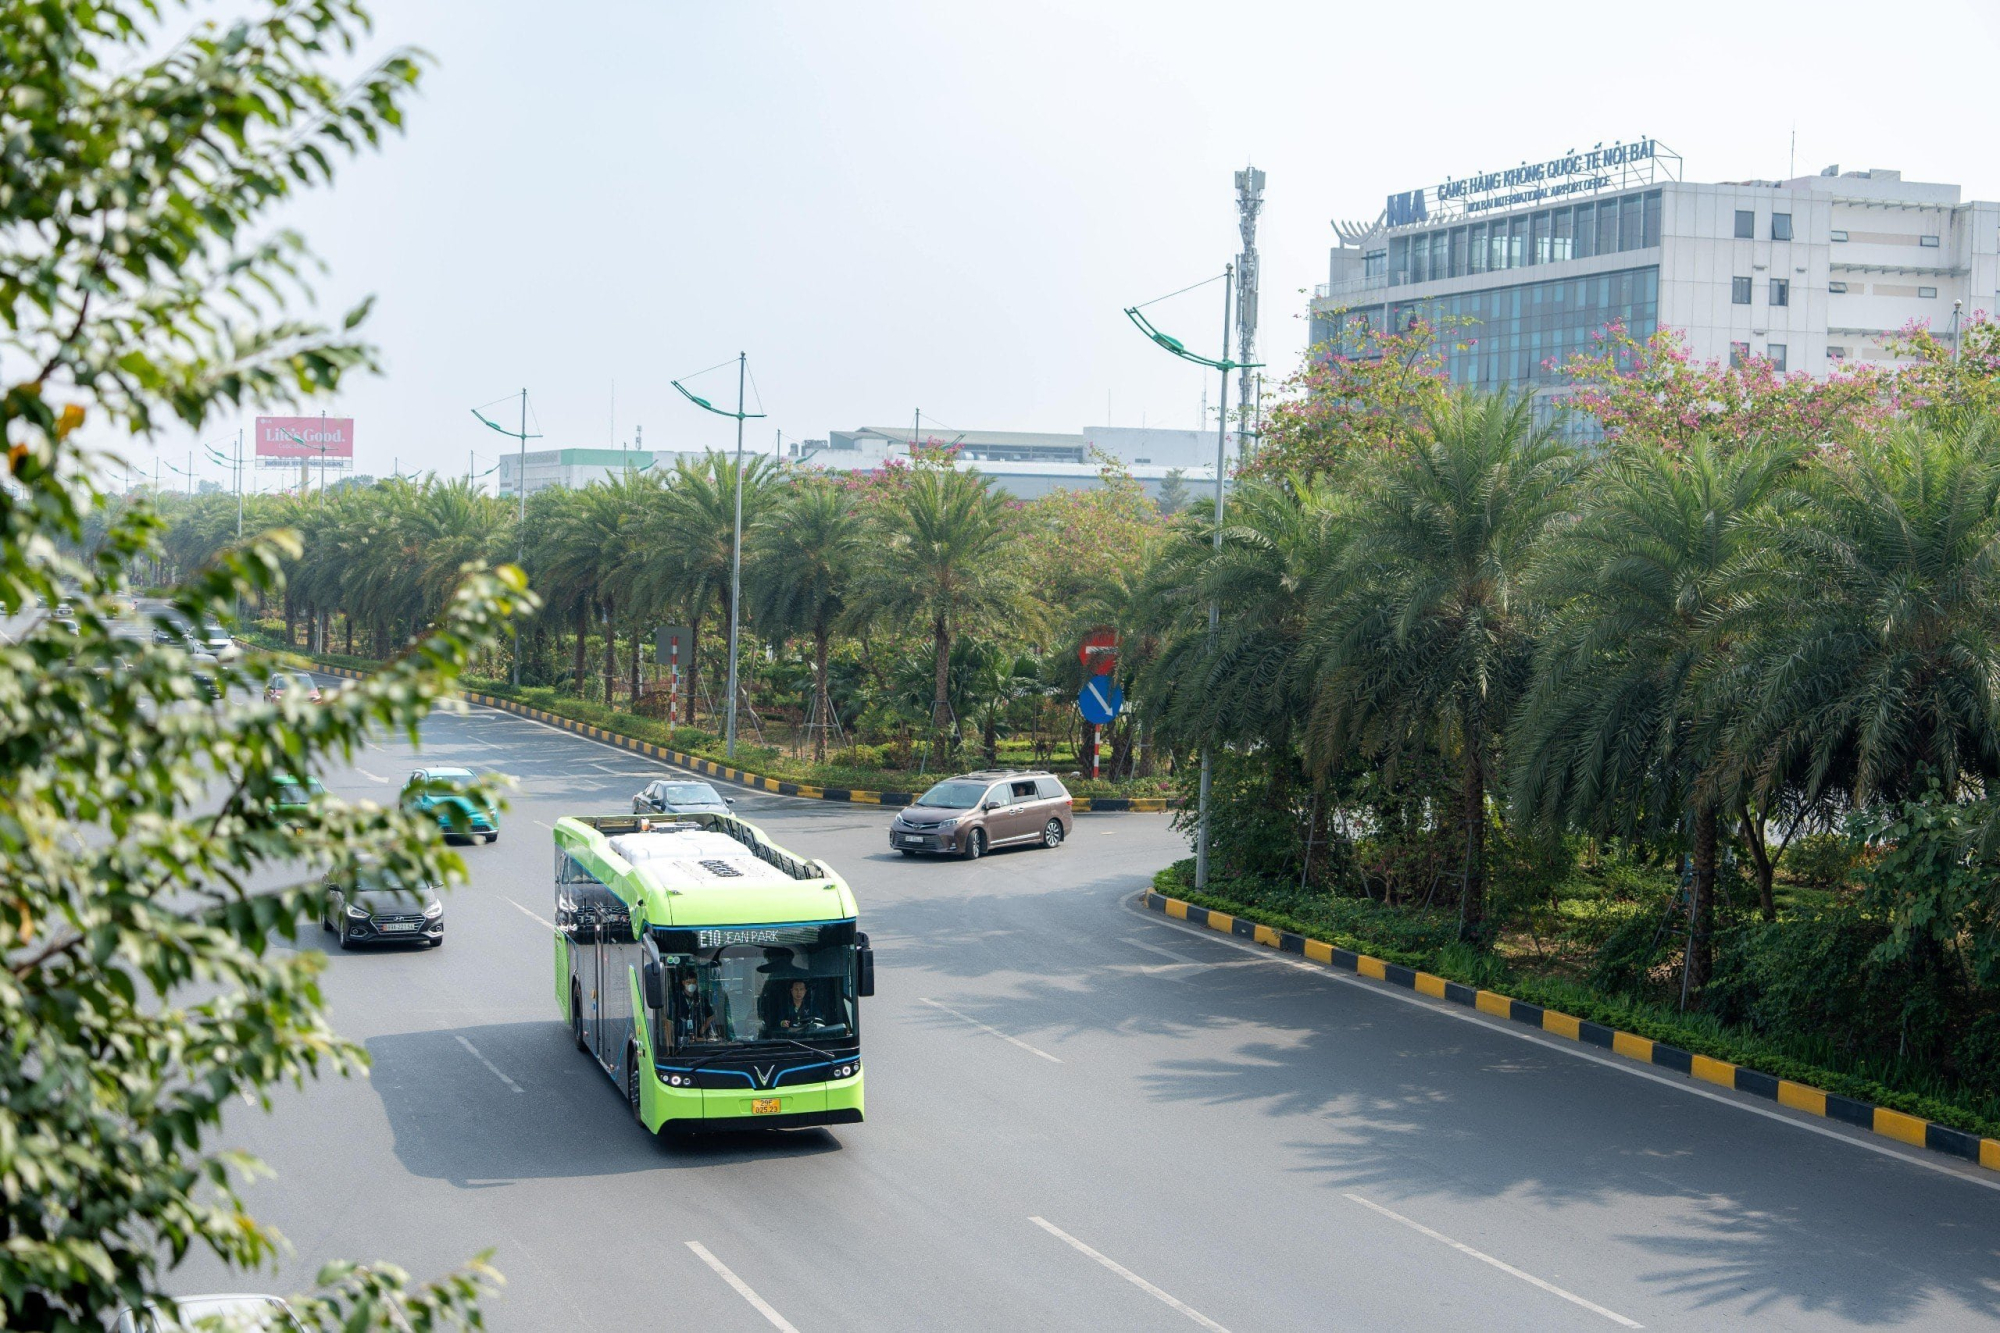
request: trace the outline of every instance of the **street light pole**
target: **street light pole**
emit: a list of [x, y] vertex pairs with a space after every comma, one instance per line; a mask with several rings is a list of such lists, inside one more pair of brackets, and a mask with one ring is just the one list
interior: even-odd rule
[[[1212, 777], [1212, 756], [1210, 746], [1203, 744], [1199, 781], [1196, 856], [1196, 888], [1205, 889], [1207, 885], [1210, 835], [1210, 796]], [[1212, 550], [1221, 551], [1224, 505], [1223, 479], [1226, 456], [1226, 426], [1229, 371], [1225, 367], [1220, 374], [1220, 404], [1216, 461]], [[1230, 350], [1231, 295], [1233, 289], [1234, 265], [1225, 268], [1222, 360], [1227, 366]], [[1208, 648], [1212, 656], [1219, 627], [1219, 602], [1212, 597], [1209, 605], [1208, 628]]]
[[[1261, 368], [1261, 363], [1238, 363], [1230, 360], [1230, 337], [1235, 270], [1234, 263], [1225, 267], [1222, 356], [1216, 360], [1189, 351], [1183, 343], [1158, 329], [1135, 307], [1125, 309], [1128, 317], [1150, 339], [1175, 356], [1221, 371], [1222, 409], [1219, 413], [1215, 481], [1213, 550], [1221, 551], [1224, 511], [1224, 470], [1226, 466], [1228, 377], [1232, 371]], [[1207, 887], [1212, 753], [1206, 743], [1201, 750], [1196, 848], [1196, 888]], [[1212, 598], [1209, 607], [1208, 647], [1212, 654], [1219, 629], [1219, 603]]]
[[738, 405], [734, 414], [723, 410], [689, 391], [680, 381], [670, 381], [673, 387], [696, 406], [717, 415], [734, 417], [737, 425], [734, 512], [732, 540], [731, 577], [725, 752], [728, 758], [734, 759], [737, 727], [738, 650], [740, 615], [743, 475], [744, 471], [744, 421], [750, 418], [762, 419], [766, 413], [750, 414], [745, 409], [745, 379], [747, 372], [747, 354], [739, 351], [739, 382]]
[[738, 650], [740, 614], [743, 481], [744, 391], [747, 355], [739, 350], [739, 391], [736, 417], [737, 434], [729, 631], [728, 644], [727, 702], [725, 751], [728, 758], [735, 758], [737, 730]]
[[[519, 441], [516, 482], [517, 492], [517, 564], [525, 564], [525, 443], [530, 438], [541, 438], [539, 433], [531, 435], [526, 429], [528, 412], [527, 391], [524, 387], [520, 392], [520, 428], [518, 432], [510, 432], [482, 414], [478, 408], [470, 409], [477, 419], [498, 433], [514, 437]], [[517, 639], [515, 650], [512, 654], [511, 677], [512, 685], [520, 685], [520, 656]]]

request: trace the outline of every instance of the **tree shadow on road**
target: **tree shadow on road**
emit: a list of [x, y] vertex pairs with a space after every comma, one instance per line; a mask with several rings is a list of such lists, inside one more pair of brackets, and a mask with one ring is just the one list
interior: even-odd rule
[[[1335, 1192], [1361, 1194], [1422, 1218], [1425, 1204], [1501, 1201], [1574, 1214], [1567, 1224], [1660, 1261], [1633, 1276], [1672, 1306], [1730, 1319], [1761, 1314], [1866, 1325], [2000, 1318], [2000, 1192], [1772, 1121], [1374, 988], [1258, 962], [1220, 943], [1123, 910], [1115, 920], [1079, 903], [1073, 910], [1077, 945], [1044, 948], [1041, 976], [1006, 976], [1007, 993], [934, 990], [965, 1016], [1077, 1059], [1065, 1044], [1108, 1034], [1146, 1033], [1173, 1039], [1169, 1054], [1136, 1076], [1147, 1102], [1194, 1104], [1279, 1122], [1282, 1150], [1272, 1168]], [[909, 962], [963, 980], [1026, 969], [995, 967], [983, 943], [1010, 940], [1005, 903], [915, 904], [918, 920], [959, 919], [959, 931], [938, 927], [910, 949]], [[1199, 961], [1180, 966], [1130, 943], [1135, 938]], [[1021, 931], [1047, 943], [1051, 928], [1017, 919]], [[1624, 1234], [1632, 1215], [1646, 1217], [1653, 1229]], [[1012, 910], [1067, 910], [1034, 898]], [[1494, 1237], [1493, 1248], [1545, 1243]]]

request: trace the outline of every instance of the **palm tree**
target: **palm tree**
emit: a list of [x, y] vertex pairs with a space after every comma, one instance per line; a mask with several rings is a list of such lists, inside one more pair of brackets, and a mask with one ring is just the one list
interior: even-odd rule
[[1382, 465], [1378, 493], [1365, 497], [1340, 575], [1326, 584], [1309, 645], [1316, 660], [1316, 695], [1307, 734], [1307, 760], [1323, 774], [1356, 754], [1383, 760], [1388, 769], [1427, 746], [1457, 758], [1463, 843], [1460, 937], [1484, 940], [1486, 798], [1497, 738], [1525, 680], [1533, 648], [1531, 607], [1522, 581], [1539, 540], [1566, 509], [1579, 466], [1575, 454], [1533, 423], [1527, 399], [1465, 393], [1428, 415], [1416, 440]]
[[[1551, 611], [1529, 689], [1510, 738], [1512, 807], [1526, 820], [1558, 828], [1567, 824], [1601, 833], [1647, 834], [1689, 823], [1692, 835], [1691, 923], [1684, 974], [1690, 991], [1700, 991], [1710, 976], [1718, 841], [1723, 812], [1705, 775], [1715, 762], [1702, 720], [1718, 701], [1704, 683], [1724, 667], [1738, 640], [1731, 605], [1757, 543], [1753, 521], [1795, 474], [1803, 452], [1795, 445], [1760, 443], [1730, 453], [1699, 440], [1683, 452], [1670, 453], [1640, 443], [1609, 462], [1575, 525], [1550, 539], [1537, 571], [1536, 592]], [[1756, 818], [1746, 809], [1737, 811], [1748, 834]]]
[[1022, 578], [1005, 554], [1016, 527], [1006, 497], [994, 489], [991, 477], [947, 466], [925, 465], [915, 468], [905, 484], [882, 503], [880, 545], [863, 592], [857, 600], [859, 614], [923, 627], [931, 642], [934, 686], [931, 715], [935, 758], [941, 762], [948, 751], [951, 714], [948, 678], [953, 638], [973, 623], [1027, 630], [1032, 612]]
[[[1296, 477], [1280, 482], [1247, 482], [1233, 495], [1220, 549], [1214, 549], [1212, 521], [1204, 510], [1181, 520], [1137, 594], [1131, 620], [1160, 629], [1158, 645], [1139, 643], [1131, 661], [1139, 670], [1134, 688], [1167, 741], [1192, 747], [1267, 744], [1290, 747], [1310, 707], [1315, 679], [1308, 637], [1313, 607], [1325, 599], [1322, 583], [1339, 575], [1353, 528], [1346, 499], [1329, 486]], [[1211, 641], [1208, 609], [1211, 601], [1222, 610]]]
[[729, 613], [737, 486], [741, 484], [743, 532], [752, 532], [775, 493], [775, 474], [770, 459], [756, 454], [745, 459], [740, 474], [735, 459], [712, 451], [698, 463], [682, 458], [665, 480], [664, 495], [640, 516], [633, 539], [644, 565], [637, 576], [639, 586], [660, 601], [684, 607], [691, 633], [686, 721], [694, 721], [700, 631], [710, 606], [717, 606], [725, 619]]
[[1809, 801], [1839, 790], [1855, 805], [1918, 793], [1933, 779], [1955, 794], [1969, 776], [1991, 787], [2000, 776], [2000, 423], [1986, 417], [1933, 426], [1912, 423], [1853, 441], [1850, 457], [1814, 468], [1804, 504], [1769, 524], [1762, 535], [1774, 552], [1768, 576], [1746, 606], [1743, 622], [1757, 631], [1734, 682], [1743, 706], [1724, 738], [1752, 789], [1765, 796], [1790, 784]]
[[810, 634], [813, 641], [812, 755], [815, 762], [824, 762], [832, 709], [828, 681], [828, 663], [832, 633], [848, 607], [871, 546], [866, 521], [849, 489], [826, 477], [801, 479], [762, 516], [746, 542], [745, 593], [751, 618], [765, 636], [777, 642], [796, 634]]

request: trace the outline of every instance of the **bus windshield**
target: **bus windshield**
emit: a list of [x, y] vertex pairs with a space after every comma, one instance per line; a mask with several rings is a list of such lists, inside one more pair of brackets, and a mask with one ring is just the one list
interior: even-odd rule
[[858, 1035], [854, 993], [855, 945], [847, 942], [779, 945], [732, 944], [670, 959], [669, 1009], [675, 1046], [682, 1049], [775, 1042], [837, 1039], [850, 1044]]

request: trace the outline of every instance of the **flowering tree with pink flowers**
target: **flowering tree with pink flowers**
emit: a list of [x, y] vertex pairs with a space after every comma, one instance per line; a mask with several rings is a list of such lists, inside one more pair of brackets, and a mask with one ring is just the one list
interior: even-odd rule
[[2000, 412], [2000, 326], [1984, 311], [1975, 311], [1954, 334], [1939, 332], [1922, 323], [1912, 322], [1888, 343], [1888, 349], [1895, 357], [1911, 362], [1896, 372], [1900, 408], [1909, 412], [1928, 413], [1965, 411], [1991, 413]]
[[1595, 350], [1573, 356], [1556, 367], [1573, 388], [1568, 400], [1571, 409], [1597, 419], [1608, 437], [1638, 439], [1677, 451], [1699, 436], [1739, 442], [1755, 436], [1776, 436], [1830, 443], [1852, 426], [1882, 419], [1895, 409], [1897, 384], [1893, 375], [1871, 367], [1842, 368], [1824, 380], [1802, 371], [1780, 372], [1769, 359], [1751, 356], [1734, 365], [1693, 357], [1678, 330], [1661, 329], [1642, 341], [1618, 323], [1599, 333]]
[[1442, 408], [1451, 396], [1439, 326], [1417, 318], [1401, 329], [1374, 330], [1359, 322], [1309, 351], [1302, 368], [1281, 386], [1281, 399], [1265, 423], [1259, 452], [1242, 469], [1243, 475], [1276, 479], [1291, 475], [1313, 477], [1344, 470], [1355, 459], [1403, 449], [1414, 437], [1426, 415]]

